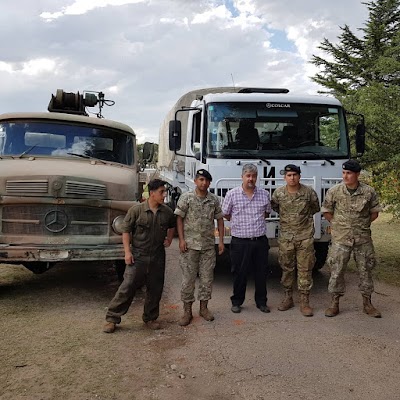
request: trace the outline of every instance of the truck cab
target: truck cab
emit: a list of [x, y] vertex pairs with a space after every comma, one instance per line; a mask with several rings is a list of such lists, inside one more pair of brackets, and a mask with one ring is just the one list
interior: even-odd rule
[[[124, 255], [120, 225], [127, 211], [140, 196], [138, 180], [139, 176], [135, 132], [125, 124], [101, 118], [101, 108], [112, 101], [104, 99], [103, 93], [67, 93], [58, 89], [56, 95], [51, 98], [48, 112], [34, 112], [12, 113], [0, 115], [0, 263], [21, 264], [36, 273], [45, 271], [58, 262], [73, 261], [108, 261], [124, 265]], [[99, 118], [87, 116], [86, 108], [99, 104]]]

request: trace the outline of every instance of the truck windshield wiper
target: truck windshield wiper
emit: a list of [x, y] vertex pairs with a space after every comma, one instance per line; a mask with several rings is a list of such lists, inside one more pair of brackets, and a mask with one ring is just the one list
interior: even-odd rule
[[88, 154], [82, 154], [69, 152], [66, 154], [79, 157], [87, 159], [92, 159], [97, 160], [104, 164], [107, 164], [107, 162], [99, 158], [87, 155]]
[[[250, 152], [244, 149], [233, 149], [229, 148], [225, 150], [229, 150], [227, 152], [233, 152], [238, 153], [238, 152], [247, 154], [266, 163], [267, 165], [271, 165], [270, 161], [265, 158]], [[226, 153], [222, 151], [221, 151], [215, 151], [212, 153]]]
[[312, 151], [304, 151], [300, 152], [297, 152], [297, 154], [305, 154], [309, 153], [314, 155], [318, 157], [319, 158], [321, 158], [330, 163], [330, 165], [335, 165], [335, 162], [332, 160], [322, 155]]
[[87, 159], [93, 158], [85, 154], [81, 154], [69, 152], [66, 153], [69, 155], [75, 156]]
[[26, 154], [30, 153], [30, 151], [34, 149], [37, 145], [38, 144], [36, 144], [32, 146], [20, 154], [17, 158], [21, 158]]

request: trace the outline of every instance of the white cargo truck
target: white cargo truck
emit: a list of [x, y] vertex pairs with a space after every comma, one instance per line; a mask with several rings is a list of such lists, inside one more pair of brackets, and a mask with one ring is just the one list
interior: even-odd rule
[[[342, 163], [351, 157], [350, 139], [345, 110], [337, 99], [325, 96], [293, 95], [286, 89], [217, 87], [192, 91], [182, 96], [168, 114], [160, 129], [158, 167], [160, 176], [171, 185], [170, 206], [174, 206], [181, 193], [193, 188], [196, 169], [206, 168], [214, 177], [210, 189], [222, 199], [228, 190], [241, 184], [241, 170], [244, 163], [254, 163], [258, 169], [259, 185], [271, 193], [284, 182], [282, 172], [285, 165], [291, 163], [301, 166], [302, 183], [313, 186], [322, 202], [327, 189], [341, 181]], [[329, 226], [320, 213], [314, 216], [315, 228], [316, 268], [323, 267], [330, 238]], [[276, 245], [279, 232], [279, 215], [273, 212], [267, 220], [267, 235], [272, 246]], [[355, 138], [357, 155], [364, 151], [365, 128], [362, 116], [358, 116], [360, 122], [357, 126]], [[226, 221], [224, 243], [230, 244], [230, 222]]]

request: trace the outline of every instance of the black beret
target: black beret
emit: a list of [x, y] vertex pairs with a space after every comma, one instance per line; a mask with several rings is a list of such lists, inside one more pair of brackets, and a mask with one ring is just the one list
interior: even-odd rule
[[289, 164], [284, 167], [284, 173], [291, 172], [295, 172], [299, 174], [301, 173], [301, 171], [300, 167], [293, 164]]
[[361, 171], [361, 167], [357, 160], [349, 160], [344, 163], [343, 162], [342, 169], [344, 170], [348, 170], [356, 173]]
[[201, 176], [202, 176], [207, 179], [211, 182], [212, 181], [212, 177], [210, 173], [207, 170], [203, 169], [199, 169], [196, 173], [196, 178], [200, 177]]

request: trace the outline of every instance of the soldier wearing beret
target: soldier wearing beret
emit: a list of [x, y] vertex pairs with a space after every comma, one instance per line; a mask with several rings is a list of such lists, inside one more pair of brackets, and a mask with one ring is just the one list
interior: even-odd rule
[[292, 295], [295, 279], [295, 270], [297, 266], [297, 286], [301, 296], [300, 312], [305, 316], [313, 316], [313, 310], [309, 304], [309, 296], [313, 283], [312, 272], [315, 262], [313, 215], [320, 210], [319, 201], [316, 192], [310, 187], [300, 183], [301, 173], [300, 167], [290, 163], [284, 167], [284, 179], [287, 185], [277, 188], [274, 192], [272, 198], [272, 209], [279, 213], [280, 221], [280, 230], [278, 242], [279, 246], [279, 262], [282, 269], [282, 276], [281, 280], [285, 293], [284, 299], [278, 309], [283, 312], [295, 306]]
[[212, 285], [216, 260], [214, 229], [215, 230], [214, 220], [216, 219], [220, 239], [218, 247], [219, 255], [225, 250], [223, 241], [224, 231], [223, 215], [218, 197], [208, 191], [212, 178], [211, 174], [206, 169], [201, 169], [196, 172], [194, 182], [196, 186], [194, 191], [186, 192], [180, 196], [175, 212], [177, 216], [177, 225], [180, 253], [179, 262], [182, 273], [181, 299], [184, 307], [184, 313], [178, 324], [184, 326], [189, 325], [192, 319], [192, 305], [195, 300], [195, 284], [197, 276], [199, 276], [198, 297], [200, 301], [200, 314], [205, 320], [210, 321], [214, 320], [214, 316], [208, 308], [208, 302], [211, 298]]
[[339, 312], [339, 298], [345, 294], [345, 287], [344, 272], [352, 253], [359, 273], [359, 286], [363, 299], [363, 310], [369, 316], [378, 318], [382, 315], [371, 303], [371, 295], [374, 290], [372, 275], [372, 270], [375, 265], [375, 255], [371, 235], [370, 225], [377, 218], [381, 208], [375, 190], [371, 187], [359, 181], [361, 166], [356, 160], [348, 160], [342, 166], [342, 172], [343, 182], [330, 188], [327, 192], [322, 208], [325, 217], [331, 224], [332, 242], [329, 250], [327, 262], [331, 272], [328, 289], [332, 297], [330, 306], [325, 312], [326, 317], [335, 317]]

